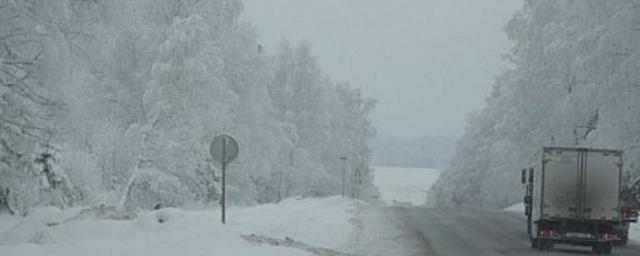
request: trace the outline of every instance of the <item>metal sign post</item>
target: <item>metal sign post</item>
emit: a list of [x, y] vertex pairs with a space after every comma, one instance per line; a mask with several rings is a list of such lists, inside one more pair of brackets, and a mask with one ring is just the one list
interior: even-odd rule
[[213, 141], [210, 146], [210, 153], [213, 159], [221, 165], [222, 176], [221, 203], [222, 208], [221, 217], [223, 225], [226, 221], [226, 165], [231, 162], [237, 157], [239, 152], [239, 148], [238, 144], [234, 138], [228, 135], [221, 135], [216, 137], [215, 137]]
[[353, 189], [352, 195], [353, 193], [353, 198], [356, 199], [358, 198], [358, 193], [361, 187], [360, 186], [362, 183], [362, 174], [360, 168], [357, 168], [354, 175], [355, 177], [353, 182], [353, 186], [352, 191]]
[[224, 225], [226, 222], [226, 170], [226, 150], [227, 138], [223, 137], [222, 142], [222, 149], [223, 161], [221, 161], [222, 167], [222, 196], [221, 200], [222, 206], [221, 220]]
[[346, 178], [346, 160], [349, 159], [345, 156], [341, 156], [340, 158], [343, 162], [342, 175], [342, 196], [345, 197], [346, 197], [346, 186], [345, 182]]

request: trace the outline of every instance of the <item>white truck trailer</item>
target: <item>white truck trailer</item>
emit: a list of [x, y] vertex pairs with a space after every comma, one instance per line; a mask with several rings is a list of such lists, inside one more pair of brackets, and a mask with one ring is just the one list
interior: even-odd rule
[[525, 213], [527, 217], [527, 229], [530, 235], [532, 248], [543, 250], [550, 250], [557, 243], [592, 247], [593, 251], [598, 254], [611, 254], [612, 244], [622, 241], [618, 231], [620, 226], [624, 225], [621, 210], [622, 168], [623, 164], [622, 151], [578, 148], [545, 147], [533, 157], [529, 168], [522, 171], [522, 181], [525, 186]]

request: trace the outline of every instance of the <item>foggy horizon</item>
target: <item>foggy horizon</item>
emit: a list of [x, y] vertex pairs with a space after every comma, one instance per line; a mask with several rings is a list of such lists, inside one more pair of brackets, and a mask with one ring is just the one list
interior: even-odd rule
[[378, 103], [372, 115], [372, 121], [379, 135], [406, 138], [426, 136], [459, 137], [463, 133], [467, 117], [471, 111], [478, 111], [483, 107], [492, 87], [494, 77], [507, 67], [500, 55], [509, 51], [510, 45], [502, 28], [521, 5], [521, 1], [509, 1], [499, 0], [478, 2], [469, 0], [447, 1], [402, 1], [391, 7], [381, 1], [367, 1], [365, 5], [357, 1], [346, 1], [276, 0], [272, 1], [246, 0], [243, 19], [258, 27], [259, 41], [269, 52], [274, 52], [283, 40], [296, 44], [303, 42], [309, 43], [321, 67], [334, 81], [350, 83], [352, 87], [361, 88], [365, 96], [375, 98]]

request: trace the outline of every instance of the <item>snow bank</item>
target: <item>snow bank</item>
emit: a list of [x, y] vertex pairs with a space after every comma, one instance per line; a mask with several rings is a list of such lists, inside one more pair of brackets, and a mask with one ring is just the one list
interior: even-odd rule
[[58, 256], [111, 255], [133, 256], [142, 255], [166, 256], [181, 255], [193, 256], [204, 255], [283, 255], [287, 256], [308, 255], [305, 251], [290, 248], [255, 245], [240, 237], [244, 234], [254, 234], [279, 238], [290, 237], [314, 246], [322, 246], [335, 248], [346, 242], [351, 229], [349, 222], [352, 203], [337, 197], [323, 199], [286, 200], [279, 204], [233, 209], [228, 212], [228, 225], [221, 225], [219, 210], [204, 210], [190, 211], [172, 208], [140, 213], [134, 220], [114, 220], [97, 218], [76, 218], [82, 209], [71, 209], [63, 211], [53, 208], [40, 208], [25, 218], [3, 216], [0, 220], [0, 255]]
[[[13, 227], [20, 219], [8, 215], [0, 214], [0, 234], [1, 235]], [[2, 240], [2, 238], [0, 235], [0, 241]]]
[[509, 211], [514, 212], [524, 213], [525, 209], [524, 203], [518, 203], [504, 209], [505, 211]]
[[631, 240], [640, 241], [640, 224], [639, 224], [635, 223], [637, 224], [632, 224], [630, 230], [630, 238]]
[[283, 238], [287, 236], [306, 243], [327, 248], [337, 248], [346, 243], [352, 228], [350, 221], [355, 204], [349, 200], [337, 196], [324, 199], [287, 199], [278, 204], [264, 205], [242, 209], [232, 209], [229, 224], [237, 230], [244, 234], [254, 233], [260, 235], [278, 238]]
[[377, 166], [374, 168], [375, 172], [374, 183], [379, 189], [382, 195], [382, 200], [388, 205], [408, 204], [415, 205], [425, 205], [428, 192], [433, 183], [436, 181], [439, 175], [439, 171], [435, 169], [421, 168], [393, 167]]
[[6, 216], [3, 217], [4, 221], [7, 226], [3, 227], [0, 234], [0, 244], [15, 244], [23, 242], [27, 242], [38, 237], [36, 236], [42, 231], [43, 227], [49, 227], [58, 225], [66, 219], [78, 214], [83, 209], [77, 208], [70, 209], [63, 211], [54, 207], [40, 207], [31, 210], [25, 218]]

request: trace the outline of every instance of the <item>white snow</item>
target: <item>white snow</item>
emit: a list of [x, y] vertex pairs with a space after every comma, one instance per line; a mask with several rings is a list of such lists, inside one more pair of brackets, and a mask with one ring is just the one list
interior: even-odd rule
[[[372, 204], [359, 207], [355, 219], [357, 233], [353, 238], [354, 243], [349, 248], [349, 252], [358, 255], [420, 255], [423, 241], [416, 237], [412, 229], [403, 228], [403, 223], [399, 223], [394, 209], [384, 206]], [[376, 166], [374, 170], [374, 182], [381, 194], [382, 201], [387, 205], [399, 205], [403, 206], [414, 205], [425, 205], [428, 191], [439, 175], [439, 171], [434, 169]]]
[[415, 205], [424, 205], [426, 202], [428, 190], [437, 179], [440, 172], [436, 169], [424, 168], [396, 167], [380, 166], [374, 167], [375, 174], [374, 183], [378, 188], [382, 195], [382, 200], [388, 205], [408, 204]]
[[640, 241], [640, 224], [636, 223], [634, 224], [632, 224], [630, 230], [630, 236], [629, 236], [631, 240], [633, 240]]
[[506, 211], [516, 212], [520, 213], [524, 213], [524, 209], [525, 209], [524, 203], [518, 203], [503, 209]]
[[221, 225], [219, 209], [198, 210], [162, 209], [158, 211], [141, 212], [136, 219], [120, 221], [94, 218], [73, 219], [81, 209], [60, 210], [53, 208], [37, 208], [25, 218], [4, 216], [0, 217], [0, 255], [27, 255], [31, 256], [50, 255], [56, 256], [95, 255], [152, 255], [156, 256], [173, 255], [279, 255], [309, 255], [309, 253], [298, 249], [251, 244], [239, 236], [253, 234], [282, 239], [289, 237], [313, 246], [334, 249], [347, 242], [352, 226], [349, 222], [355, 206], [353, 202], [337, 197], [322, 199], [288, 199], [279, 204], [230, 209], [227, 216], [227, 225]]
[[266, 236], [280, 238], [289, 237], [316, 246], [328, 248], [337, 248], [347, 242], [352, 228], [350, 222], [355, 204], [351, 201], [337, 196], [324, 199], [287, 199], [278, 204], [263, 205], [249, 208], [232, 210], [230, 225], [243, 234], [253, 233]]

